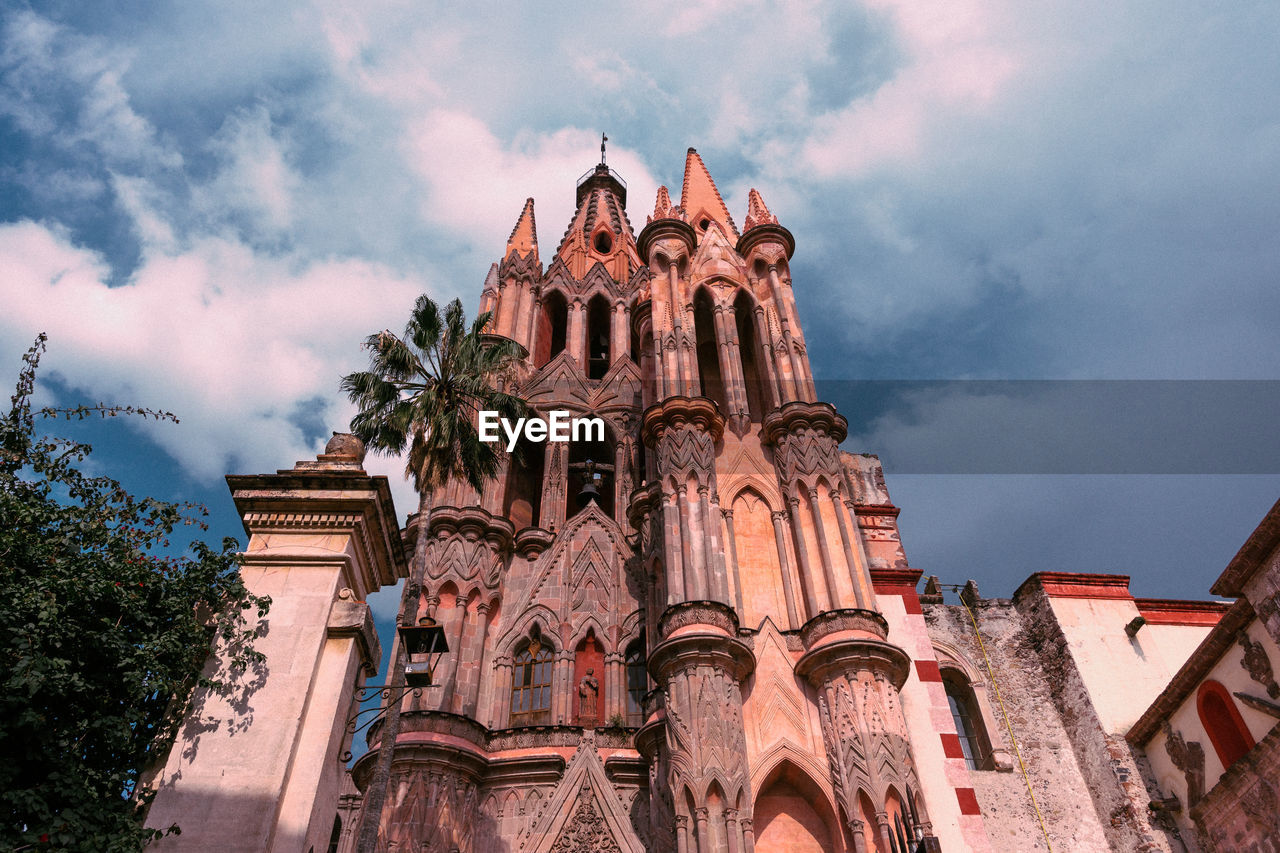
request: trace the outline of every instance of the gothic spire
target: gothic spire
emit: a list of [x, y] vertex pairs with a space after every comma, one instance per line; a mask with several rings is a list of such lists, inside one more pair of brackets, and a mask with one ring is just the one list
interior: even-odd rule
[[511, 257], [515, 253], [522, 257], [528, 257], [532, 252], [532, 260], [538, 261], [538, 248], [534, 210], [534, 199], [531, 197], [526, 200], [524, 207], [508, 240], [504, 260]]
[[738, 232], [716, 185], [695, 148], [689, 148], [687, 154], [680, 206], [687, 213], [689, 222], [700, 233], [706, 229], [702, 222], [714, 221], [720, 223], [732, 240], [738, 238]]
[[665, 185], [661, 185], [658, 190], [653, 214], [649, 217], [648, 221], [651, 222], [659, 219], [670, 218], [676, 215], [670, 200], [668, 189]]
[[749, 193], [747, 217], [744, 226], [744, 231], [748, 231], [760, 225], [778, 223], [777, 217], [771, 214], [761, 195], [756, 189], [752, 188]]

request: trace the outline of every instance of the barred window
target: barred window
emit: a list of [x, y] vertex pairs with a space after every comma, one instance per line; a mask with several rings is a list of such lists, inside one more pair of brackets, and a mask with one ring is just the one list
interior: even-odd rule
[[967, 766], [972, 770], [985, 769], [987, 765], [988, 753], [987, 741], [972, 689], [969, 684], [952, 671], [946, 671], [943, 676], [944, 686], [953, 719]]
[[511, 710], [514, 725], [541, 723], [549, 714], [551, 706], [552, 650], [535, 639], [530, 641], [514, 658]]

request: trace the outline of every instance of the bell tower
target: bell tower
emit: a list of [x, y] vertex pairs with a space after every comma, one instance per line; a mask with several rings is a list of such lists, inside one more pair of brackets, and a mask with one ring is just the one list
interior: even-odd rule
[[[524, 442], [481, 495], [456, 482], [434, 496], [430, 518], [411, 520], [404, 537], [410, 554], [417, 536], [430, 536], [419, 609], [443, 626], [449, 649], [435, 686], [405, 701], [382, 837], [396, 848], [529, 851], [646, 850], [703, 853], [804, 849], [889, 853], [931, 833], [900, 698], [911, 660], [888, 636], [889, 624], [878, 609], [872, 567], [905, 566], [876, 461], [840, 451], [847, 421], [817, 396], [788, 268], [795, 242], [753, 188], [741, 231], [697, 151], [688, 150], [678, 205], [664, 186], [638, 237], [627, 216], [627, 183], [603, 161], [578, 178], [574, 213], [553, 255], [541, 255], [533, 198], [524, 202], [501, 257], [487, 274], [479, 307], [490, 314], [488, 334], [516, 341], [526, 352], [517, 390], [543, 418], [557, 412], [603, 420], [603, 434], [565, 442]], [[352, 768], [357, 785], [366, 785], [372, 752]]]
[[[645, 409], [640, 431], [651, 461], [645, 488], [632, 502], [632, 522], [648, 530], [643, 558], [650, 583], [659, 589], [648, 612], [651, 648], [649, 669], [661, 692], [661, 706], [636, 739], [651, 764], [651, 797], [665, 801], [674, 812], [677, 850], [752, 850], [754, 842], [750, 770], [753, 757], [744, 736], [743, 691], [749, 688], [756, 657], [739, 636], [742, 629], [757, 633], [763, 620], [800, 641], [793, 672], [807, 682], [818, 709], [832, 788], [855, 849], [879, 849], [885, 790], [919, 791], [898, 692], [908, 675], [908, 655], [887, 641], [888, 622], [876, 611], [870, 564], [840, 443], [848, 423], [831, 405], [818, 401], [788, 271], [795, 242], [753, 188], [741, 234], [698, 153], [689, 149], [679, 205], [663, 186], [637, 245], [651, 273], [648, 293], [638, 301], [634, 324], [640, 342]], [[859, 798], [876, 797], [870, 814]]]

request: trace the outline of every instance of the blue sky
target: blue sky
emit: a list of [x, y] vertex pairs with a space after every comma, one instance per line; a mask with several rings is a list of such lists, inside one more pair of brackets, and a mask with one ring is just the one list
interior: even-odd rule
[[[610, 134], [610, 164], [629, 181], [631, 222], [642, 225], [659, 183], [678, 187], [686, 147], [698, 147], [740, 223], [753, 186], [796, 237], [795, 288], [816, 371], [823, 379], [1279, 379], [1280, 161], [1280, 9], [1273, 3], [1018, 2], [1014, 0], [642, 4], [188, 3], [0, 3], [0, 346], [15, 377], [21, 353], [39, 330], [51, 335], [42, 393], [61, 402], [108, 400], [174, 410], [182, 424], [78, 427], [98, 448], [97, 464], [141, 490], [210, 504], [220, 533], [240, 534], [221, 476], [275, 470], [312, 456], [352, 412], [336, 391], [339, 376], [364, 365], [359, 340], [382, 327], [400, 328], [416, 294], [463, 298], [470, 311], [526, 196], [535, 196], [543, 246], [554, 246], [571, 214], [574, 179], [595, 162], [600, 131]], [[1155, 475], [889, 475], [911, 562], [951, 583], [975, 577], [986, 594], [1005, 595], [1037, 569], [1130, 572], [1137, 595], [1199, 597], [1280, 492], [1275, 465], [1251, 475], [1177, 473]], [[859, 427], [852, 451], [900, 447], [907, 428], [933, 446], [953, 432], [948, 399], [914, 399], [909, 412], [847, 412]], [[370, 460], [371, 469], [391, 476], [402, 516], [413, 504], [396, 460]]]

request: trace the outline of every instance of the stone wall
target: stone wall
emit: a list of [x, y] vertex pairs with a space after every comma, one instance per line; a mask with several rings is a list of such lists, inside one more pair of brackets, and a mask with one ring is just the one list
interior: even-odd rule
[[1072, 736], [1057, 709], [1050, 680], [1070, 678], [1062, 671], [1052, 676], [1043, 668], [1034, 637], [1021, 614], [1007, 598], [976, 601], [975, 613], [997, 683], [992, 686], [968, 615], [960, 605], [924, 604], [923, 611], [932, 636], [962, 654], [986, 684], [998, 727], [1005, 724], [994, 692], [997, 685], [1016, 741], [1016, 753], [1007, 731], [987, 732], [994, 743], [1005, 743], [1014, 755], [1012, 771], [974, 770], [969, 773], [994, 850], [1046, 850], [1045, 840], [1016, 757], [1020, 754], [1053, 849], [1087, 851], [1134, 850], [1138, 847], [1112, 847], [1090, 793], [1090, 784], [1072, 747]]

